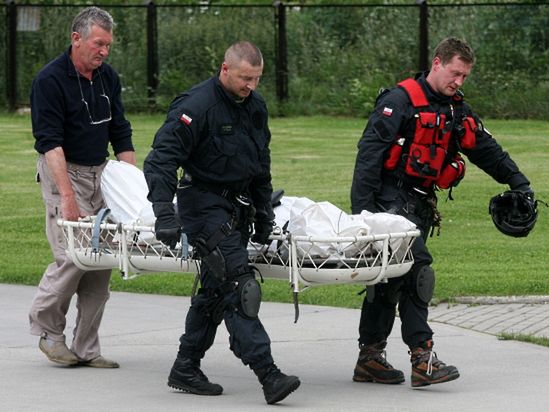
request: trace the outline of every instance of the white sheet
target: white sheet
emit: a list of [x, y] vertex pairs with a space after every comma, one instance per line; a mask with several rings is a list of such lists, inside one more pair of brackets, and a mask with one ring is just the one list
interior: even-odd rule
[[138, 224], [146, 226], [154, 226], [155, 218], [151, 202], [147, 200], [148, 190], [147, 184], [142, 171], [135, 166], [125, 162], [109, 160], [102, 174], [101, 185], [101, 189], [106, 203], [111, 212], [110, 218], [116, 223], [131, 224]]
[[[358, 215], [350, 215], [329, 202], [315, 202], [307, 198], [299, 197], [284, 196], [281, 200], [281, 205], [274, 209], [276, 225], [282, 228], [286, 226], [288, 231], [294, 235], [310, 236], [321, 238], [348, 237], [390, 233], [395, 232], [405, 232], [416, 229], [416, 225], [402, 216], [384, 213], [372, 213], [365, 211]], [[311, 255], [326, 257], [343, 254], [347, 257], [353, 257], [361, 246], [360, 244], [347, 242], [327, 242], [323, 243], [315, 243], [311, 248], [303, 242], [303, 247], [308, 249]], [[391, 248], [397, 250], [403, 239], [395, 239], [390, 241]], [[271, 252], [275, 252], [276, 245], [272, 244], [269, 248]], [[376, 245], [381, 248], [381, 243]]]
[[[364, 211], [359, 215], [350, 215], [329, 202], [316, 202], [304, 197], [283, 196], [281, 200], [281, 205], [274, 209], [276, 225], [281, 228], [285, 228], [294, 235], [300, 235], [318, 237], [331, 237], [358, 236], [376, 234], [384, 234], [394, 232], [404, 232], [417, 229], [413, 223], [401, 216], [384, 213], [371, 213]], [[128, 163], [110, 160], [107, 165], [102, 176], [101, 187], [107, 206], [111, 211], [111, 219], [117, 223], [153, 226], [155, 221], [152, 205], [147, 199], [148, 189], [143, 172], [136, 167]], [[333, 243], [317, 243], [308, 251], [312, 255], [317, 255], [323, 257], [328, 257], [334, 254], [352, 257], [359, 245], [349, 243], [335, 242]], [[275, 241], [270, 247], [270, 251], [275, 252]], [[392, 243], [391, 245], [395, 250], [400, 243]], [[401, 238], [390, 242], [402, 242]]]

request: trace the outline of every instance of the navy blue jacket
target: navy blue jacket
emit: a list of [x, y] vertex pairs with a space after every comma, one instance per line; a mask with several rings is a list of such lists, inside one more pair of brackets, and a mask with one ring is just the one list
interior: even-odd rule
[[[115, 155], [121, 152], [134, 150], [131, 139], [132, 132], [130, 123], [126, 120], [121, 99], [121, 85], [118, 75], [106, 62], [93, 72], [92, 81], [80, 76], [81, 94], [76, 70], [70, 58], [70, 49], [43, 67], [33, 81], [30, 98], [33, 135], [36, 140], [34, 148], [43, 154], [57, 147], [62, 147], [67, 161], [82, 165], [100, 165], [109, 157], [108, 146], [110, 141]], [[112, 116], [110, 121], [95, 125], [90, 124], [92, 119], [95, 123], [105, 119]], [[82, 95], [88, 104], [89, 111], [82, 100]], [[108, 98], [102, 97], [103, 91]]]
[[171, 202], [175, 193], [177, 182], [177, 170], [181, 168], [196, 181], [212, 186], [250, 195], [257, 210], [257, 217], [265, 220], [274, 219], [270, 205], [270, 198], [272, 191], [270, 165], [271, 164], [269, 147], [271, 136], [268, 126], [268, 114], [266, 104], [259, 94], [253, 92], [241, 103], [237, 103], [223, 88], [218, 77], [214, 76], [176, 97], [169, 107], [167, 118], [156, 134], [151, 151], [145, 160], [144, 167], [145, 176], [149, 185], [149, 200], [154, 203]]

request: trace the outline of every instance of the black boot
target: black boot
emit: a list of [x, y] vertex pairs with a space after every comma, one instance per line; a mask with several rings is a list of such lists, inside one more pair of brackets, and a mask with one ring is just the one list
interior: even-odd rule
[[403, 372], [394, 368], [386, 359], [385, 349], [387, 342], [383, 341], [372, 344], [361, 346], [358, 359], [355, 368], [353, 378], [354, 382], [374, 382], [388, 384], [398, 384], [404, 382], [405, 378]]
[[220, 385], [210, 382], [208, 379], [200, 369], [200, 362], [184, 358], [177, 358], [175, 361], [170, 373], [168, 380], [168, 386], [182, 391], [200, 395], [220, 395], [224, 389]]
[[267, 404], [274, 404], [282, 400], [295, 390], [300, 386], [300, 381], [298, 377], [294, 376], [288, 376], [282, 373], [274, 364], [268, 367], [254, 371], [263, 387], [264, 396]]
[[432, 351], [433, 344], [433, 340], [429, 340], [412, 349], [410, 353], [412, 366], [412, 387], [419, 387], [434, 384], [448, 382], [459, 378], [459, 371], [455, 366], [447, 365], [438, 359], [436, 353]]

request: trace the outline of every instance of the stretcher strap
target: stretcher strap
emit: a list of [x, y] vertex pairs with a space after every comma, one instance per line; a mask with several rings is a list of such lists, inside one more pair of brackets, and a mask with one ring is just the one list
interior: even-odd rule
[[182, 231], [180, 239], [181, 249], [181, 259], [183, 260], [187, 260], [189, 256], [189, 246], [188, 239], [187, 235], [183, 232]]
[[91, 244], [93, 253], [99, 253], [100, 234], [101, 230], [100, 226], [103, 221], [110, 213], [110, 209], [104, 208], [99, 211], [96, 217], [92, 233], [92, 239]]

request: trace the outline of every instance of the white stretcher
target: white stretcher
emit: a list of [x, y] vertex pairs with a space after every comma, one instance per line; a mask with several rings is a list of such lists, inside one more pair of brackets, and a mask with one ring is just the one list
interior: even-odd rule
[[[357, 284], [370, 285], [403, 275], [411, 268], [413, 261], [411, 246], [414, 240], [419, 234], [418, 230], [359, 236], [322, 237], [293, 235], [276, 228], [271, 238], [275, 249], [250, 243], [249, 252], [249, 263], [258, 268], [263, 277], [287, 280], [295, 293], [307, 287], [330, 284]], [[67, 242], [67, 252], [76, 265], [85, 270], [94, 270], [118, 267], [124, 279], [130, 279], [141, 274], [165, 272], [197, 273], [199, 261], [193, 259], [192, 250], [185, 242], [172, 250], [154, 238], [154, 227], [131, 224], [100, 222], [96, 215], [79, 222], [59, 220], [58, 224], [63, 227]], [[315, 254], [314, 250], [327, 244], [337, 252], [326, 255]], [[352, 254], [346, 253], [352, 249]]]
[[[271, 245], [258, 245], [250, 242], [248, 247], [249, 263], [258, 269], [262, 277], [288, 280], [297, 305], [297, 294], [308, 287], [335, 284], [353, 284], [372, 285], [404, 274], [409, 271], [413, 263], [411, 247], [415, 239], [420, 233], [411, 222], [400, 216], [366, 213], [350, 216], [328, 202], [317, 203], [305, 198], [282, 197], [282, 205], [275, 209], [277, 227], [271, 236]], [[98, 214], [77, 222], [60, 220], [67, 242], [67, 252], [75, 264], [84, 270], [119, 269], [124, 280], [143, 274], [165, 272], [198, 273], [200, 264], [194, 257], [184, 235], [173, 251], [154, 237], [154, 215], [150, 204], [146, 199], [146, 184], [141, 172], [133, 166], [110, 161], [102, 176], [102, 190], [109, 207]]]

